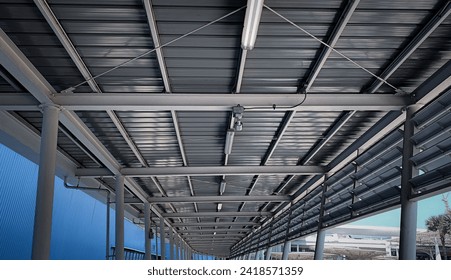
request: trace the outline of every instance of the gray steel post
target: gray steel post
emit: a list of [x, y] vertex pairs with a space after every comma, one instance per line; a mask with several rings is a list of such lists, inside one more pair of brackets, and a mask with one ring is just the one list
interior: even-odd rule
[[111, 194], [108, 190], [107, 194], [106, 209], [106, 250], [106, 260], [109, 260], [110, 256], [110, 210], [111, 198]]
[[176, 232], [174, 232], [174, 257], [176, 260], [180, 260], [181, 259], [180, 250], [180, 239], [179, 235], [176, 234]]
[[176, 259], [178, 260], [182, 259], [180, 257], [180, 241], [179, 236], [176, 236], [175, 243], [175, 247]]
[[283, 248], [283, 251], [282, 260], [288, 260], [288, 256], [291, 250], [291, 241], [285, 241]]
[[124, 260], [124, 183], [125, 177], [119, 174], [116, 177], [115, 191], [116, 197], [116, 212], [115, 217], [116, 223], [115, 234], [116, 232], [115, 241], [115, 260]]
[[165, 254], [166, 254], [165, 237], [165, 226], [164, 219], [162, 218], [160, 218], [160, 235], [161, 253], [161, 260], [165, 260], [166, 259]]
[[412, 188], [410, 181], [413, 175], [413, 165], [410, 159], [413, 156], [414, 148], [411, 138], [414, 134], [415, 125], [411, 119], [414, 112], [414, 107], [411, 106], [407, 108], [404, 128], [403, 149], [402, 165], [401, 184], [401, 210], [400, 233], [399, 260], [416, 260], [416, 241], [417, 219], [417, 202], [411, 201], [410, 198], [412, 192]]
[[315, 246], [314, 260], [322, 260], [324, 256], [324, 244], [325, 240], [326, 232], [324, 229], [320, 229], [317, 233], [317, 236]]
[[33, 236], [32, 253], [32, 259], [39, 260], [46, 260], [50, 258], [50, 245], [51, 239], [52, 217], [54, 190], [55, 170], [57, 146], [58, 124], [58, 115], [61, 108], [51, 105], [44, 105], [40, 148], [39, 168], [37, 188]]
[[144, 203], [144, 219], [145, 231], [144, 235], [145, 241], [145, 260], [150, 260], [151, 258], [151, 240], [149, 234], [151, 230], [150, 223], [150, 203]]
[[269, 260], [271, 259], [272, 247], [267, 247], [267, 249], [265, 255], [265, 260]]
[[324, 182], [322, 188], [321, 201], [319, 217], [317, 233], [317, 236], [315, 246], [314, 260], [322, 260], [323, 258], [324, 247], [325, 237], [325, 231], [323, 228], [323, 224], [324, 208], [326, 199], [325, 194], [327, 190], [327, 184], [326, 186], [327, 176], [324, 176]]
[[158, 240], [157, 236], [158, 238], [158, 225], [155, 221], [155, 255], [156, 259], [158, 259], [159, 247]]
[[172, 260], [176, 259], [174, 257], [174, 238], [175, 234], [173, 233], [172, 229], [169, 229], [169, 239], [170, 247], [169, 245], [170, 251], [170, 259]]

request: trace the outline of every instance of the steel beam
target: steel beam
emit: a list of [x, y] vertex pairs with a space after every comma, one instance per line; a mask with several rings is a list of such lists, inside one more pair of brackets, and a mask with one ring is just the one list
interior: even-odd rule
[[[253, 175], [257, 174], [264, 175], [285, 175], [289, 174], [298, 175], [308, 175], [325, 174], [325, 169], [320, 166], [202, 166], [196, 166], [194, 167], [190, 166], [188, 167], [159, 167], [137, 168], [124, 168], [120, 169], [122, 175], [129, 177], [169, 176], [204, 176], [227, 175]], [[76, 176], [83, 177], [104, 177], [113, 176], [110, 170], [103, 168], [85, 168], [76, 170]]]
[[[207, 94], [203, 95], [190, 93], [182, 94], [148, 94], [118, 93], [79, 93], [75, 94], [55, 94], [53, 101], [68, 110], [90, 111], [121, 110], [167, 110], [172, 111], [176, 110], [193, 111], [230, 111], [233, 106], [240, 104], [248, 108], [253, 107], [267, 107], [267, 110], [273, 110], [272, 104], [277, 104], [276, 111], [296, 111], [300, 110], [315, 111], [386, 111], [399, 110], [412, 103], [410, 97], [381, 94], [319, 94], [309, 95], [303, 105], [297, 108], [287, 108], [299, 103], [300, 94], [247, 94], [237, 95]], [[0, 109], [6, 110], [29, 111], [36, 111], [38, 103], [34, 98], [23, 93], [6, 93], [0, 93]], [[196, 105], [193, 100], [198, 101]]]
[[219, 241], [229, 241], [233, 240], [235, 243], [238, 239], [239, 240], [242, 238], [243, 234], [240, 235], [230, 236], [230, 234], [224, 234], [224, 237], [220, 238], [216, 238], [216, 235], [202, 236], [203, 235], [195, 236], [191, 236], [193, 237], [187, 236], [185, 237], [187, 242], [198, 241], [214, 242]]
[[150, 0], [144, 0], [143, 2], [148, 22], [153, 43], [154, 43], [155, 51], [159, 65], [159, 67], [166, 92], [171, 92], [171, 86], [170, 88], [169, 78], [166, 67], [163, 53], [163, 49], [161, 47], [158, 29], [157, 27], [156, 20], [153, 10], [152, 4]]
[[204, 240], [205, 239], [209, 240], [213, 238], [213, 239], [220, 240], [232, 238], [235, 239], [242, 239], [245, 234], [246, 233], [217, 233], [216, 235], [208, 233], [192, 233], [188, 234], [184, 234], [183, 236], [187, 241], [191, 240], [198, 239]]
[[340, 17], [338, 22], [335, 26], [327, 42], [330, 47], [324, 47], [320, 55], [312, 69], [306, 81], [306, 86], [305, 90], [308, 92], [322, 69], [326, 61], [330, 55], [337, 42], [344, 30], [349, 21], [358, 5], [361, 0], [350, 0], [347, 4], [343, 12]]
[[[154, 45], [159, 67], [163, 82], [166, 93], [170, 93], [172, 92], [168, 74], [163, 53], [163, 49], [161, 47], [160, 39], [153, 8], [151, 0], [144, 0], [143, 2], [146, 13], [147, 18], [150, 31]], [[188, 163], [181, 136], [178, 120], [177, 114], [175, 110], [171, 110], [171, 116], [173, 120], [174, 128], [176, 135], [180, 151], [184, 166], [188, 166]], [[192, 185], [191, 178], [187, 176], [188, 183], [190, 190], [191, 195], [194, 196], [194, 190]], [[198, 208], [196, 204], [194, 204], [195, 211], [198, 212]]]
[[410, 98], [405, 96], [398, 96], [383, 94], [348, 94], [344, 93], [330, 94], [318, 94], [310, 95], [300, 107], [292, 107], [300, 102], [300, 94], [294, 94], [194, 94], [190, 93], [168, 94], [145, 94], [123, 93], [79, 93], [75, 94], [56, 94], [51, 100], [68, 110], [84, 111], [127, 110], [143, 110], [160, 111], [165, 110], [169, 111], [173, 110], [192, 111], [230, 111], [235, 105], [240, 104], [249, 110], [253, 107], [267, 107], [263, 110], [295, 111], [299, 110], [308, 111], [341, 111], [348, 110], [371, 111], [385, 111], [398, 110], [412, 103]]
[[196, 217], [226, 217], [235, 216], [244, 217], [265, 216], [270, 216], [273, 214], [270, 212], [226, 212], [220, 211], [222, 212], [202, 212], [196, 213], [192, 212], [180, 213], [163, 213], [162, 216], [167, 218]]
[[157, 197], [151, 197], [147, 200], [151, 203], [195, 203], [205, 203], [228, 202], [284, 202], [291, 201], [291, 197], [284, 195], [277, 195], [255, 196], [228, 196], [222, 195], [224, 196], [179, 196]]
[[202, 228], [204, 229], [192, 229], [180, 231], [186, 234], [193, 233], [198, 233], [203, 232], [207, 233], [222, 232], [247, 232], [252, 230], [252, 228], [236, 228], [232, 229], [224, 228], [216, 228], [218, 229], [212, 228], [210, 229], [206, 228]]
[[41, 104], [34, 97], [27, 93], [21, 93], [0, 93], [0, 110], [9, 111], [36, 111], [40, 110], [39, 105]]
[[259, 224], [260, 223], [248, 221], [250, 222], [207, 222], [187, 223], [172, 223], [173, 228], [174, 227], [195, 227], [214, 226], [258, 226]]
[[387, 80], [421, 45], [448, 16], [451, 12], [451, 3], [448, 1], [444, 1], [444, 5], [442, 7], [420, 31], [416, 33], [416, 35], [409, 43], [401, 52], [391, 63], [383, 72], [380, 76], [381, 80], [380, 79], [375, 80], [369, 87], [365, 92], [372, 93], [376, 92], [384, 83], [383, 80]]

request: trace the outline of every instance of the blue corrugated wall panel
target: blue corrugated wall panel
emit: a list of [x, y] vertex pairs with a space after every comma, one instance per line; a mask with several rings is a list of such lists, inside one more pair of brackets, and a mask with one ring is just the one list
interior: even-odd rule
[[10, 150], [4, 146], [0, 144], [0, 259], [29, 259], [31, 255], [31, 251], [36, 190], [38, 168], [35, 164]]
[[[0, 259], [30, 259], [31, 254], [37, 175], [38, 169], [37, 165], [26, 159], [0, 144]], [[51, 249], [51, 259], [105, 259], [106, 205], [83, 192], [64, 188], [62, 179], [56, 178], [55, 185]], [[131, 222], [125, 221], [125, 247], [144, 251], [144, 231]], [[110, 246], [114, 246], [114, 210], [111, 211]]]

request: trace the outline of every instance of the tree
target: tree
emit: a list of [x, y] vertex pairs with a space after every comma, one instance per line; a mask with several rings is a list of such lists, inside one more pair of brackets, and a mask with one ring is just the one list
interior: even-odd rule
[[442, 247], [443, 247], [444, 255], [445, 259], [447, 259], [446, 244], [446, 234], [450, 234], [451, 236], [451, 213], [447, 210], [446, 213], [434, 216], [429, 217], [426, 221], [426, 226], [429, 231], [438, 232]]

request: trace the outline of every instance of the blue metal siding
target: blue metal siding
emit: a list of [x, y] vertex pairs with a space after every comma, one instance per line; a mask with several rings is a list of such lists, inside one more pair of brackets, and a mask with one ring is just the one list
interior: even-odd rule
[[36, 190], [38, 166], [2, 145], [0, 145], [0, 259], [29, 259], [31, 255], [31, 251]]
[[[0, 144], [0, 259], [30, 259], [31, 253], [38, 167], [37, 165]], [[51, 249], [51, 259], [105, 259], [105, 244], [106, 208], [105, 204], [78, 190], [71, 190], [64, 188], [61, 178], [56, 178], [55, 185]], [[144, 250], [144, 231], [132, 223], [126, 220], [125, 225], [125, 246], [138, 250]], [[114, 210], [111, 211], [110, 246], [114, 246]]]

